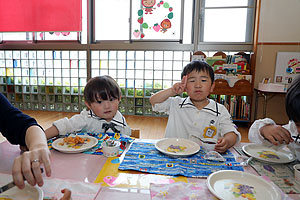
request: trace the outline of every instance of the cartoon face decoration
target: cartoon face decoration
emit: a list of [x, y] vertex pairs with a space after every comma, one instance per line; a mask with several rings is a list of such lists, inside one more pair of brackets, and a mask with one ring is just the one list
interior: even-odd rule
[[161, 23], [161, 32], [165, 33], [167, 30], [167, 29], [171, 28], [171, 21], [168, 19], [164, 19]]
[[141, 4], [142, 2], [142, 5], [146, 8], [142, 8], [145, 10], [145, 14], [152, 14], [153, 9], [156, 9], [152, 7], [156, 4], [156, 0], [142, 0]]
[[142, 0], [142, 5], [145, 7], [152, 7], [156, 4], [156, 0]]

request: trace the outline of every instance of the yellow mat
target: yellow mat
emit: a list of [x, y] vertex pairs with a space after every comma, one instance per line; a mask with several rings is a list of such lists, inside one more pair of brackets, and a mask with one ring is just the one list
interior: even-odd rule
[[111, 158], [108, 158], [99, 174], [98, 175], [94, 183], [101, 183], [102, 186], [111, 187], [134, 188], [145, 189], [149, 189], [150, 183], [163, 184], [178, 182], [188, 182], [187, 178], [182, 176], [178, 176], [178, 177], [162, 175], [155, 174], [143, 173], [135, 171], [126, 171], [118, 170], [120, 163], [121, 158], [115, 157]]

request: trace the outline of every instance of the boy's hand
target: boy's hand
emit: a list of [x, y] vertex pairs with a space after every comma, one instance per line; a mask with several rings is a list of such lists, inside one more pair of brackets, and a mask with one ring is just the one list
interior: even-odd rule
[[180, 94], [185, 91], [186, 86], [187, 82], [187, 78], [188, 77], [184, 76], [181, 81], [182, 82], [175, 83], [172, 88], [172, 91], [177, 94]]
[[215, 146], [215, 150], [220, 153], [223, 153], [232, 146], [230, 144], [225, 137], [220, 137], [222, 138], [219, 138], [216, 145]]
[[261, 136], [263, 137], [272, 143], [272, 144], [277, 145], [280, 143], [281, 145], [284, 141], [287, 145], [288, 144], [294, 140], [291, 137], [291, 135], [288, 130], [279, 125], [266, 125], [262, 127], [261, 127], [259, 131], [260, 131]]
[[233, 132], [229, 132], [225, 134], [224, 137], [220, 137], [218, 140], [216, 145], [215, 146], [215, 150], [220, 153], [223, 153], [233, 146], [236, 142], [238, 136]]

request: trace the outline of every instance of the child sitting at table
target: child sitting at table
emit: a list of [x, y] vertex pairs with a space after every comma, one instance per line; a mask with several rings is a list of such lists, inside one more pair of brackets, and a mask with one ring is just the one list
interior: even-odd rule
[[[295, 138], [299, 144], [300, 140], [299, 134], [300, 132], [300, 75], [294, 79], [287, 91], [285, 98], [285, 106], [286, 112], [289, 118], [289, 123], [283, 126], [277, 125], [272, 119], [268, 118], [257, 120], [253, 123], [249, 130], [249, 134], [248, 137], [251, 142], [262, 143], [266, 140], [270, 141], [274, 145], [278, 145], [284, 143], [289, 144], [294, 141], [293, 138]], [[289, 145], [293, 150], [293, 145]], [[299, 147], [300, 149], [300, 144]]]
[[85, 104], [89, 110], [84, 110], [79, 114], [74, 115], [70, 119], [66, 118], [61, 119], [54, 122], [52, 126], [45, 131], [47, 138], [48, 139], [58, 135], [58, 134], [63, 135], [74, 132], [81, 131], [94, 133], [105, 132], [110, 132], [119, 133], [127, 135], [131, 135], [131, 130], [126, 122], [124, 117], [118, 110], [119, 103], [121, 98], [121, 92], [119, 87], [117, 83], [114, 79], [109, 76], [98, 76], [89, 80], [84, 90], [84, 94]]
[[[204, 62], [198, 61], [193, 61], [185, 66], [181, 74], [181, 82], [175, 83], [171, 88], [163, 90], [151, 96], [150, 100], [154, 111], [165, 112], [169, 114], [165, 137], [168, 138], [181, 138], [192, 139], [199, 138], [203, 139], [210, 138], [216, 139], [217, 143], [215, 146], [215, 150], [222, 153], [240, 141], [240, 135], [232, 121], [229, 113], [226, 107], [206, 97], [214, 90], [214, 72], [211, 66]], [[181, 98], [180, 96], [172, 97], [179, 94], [185, 91], [189, 94], [187, 98]]]

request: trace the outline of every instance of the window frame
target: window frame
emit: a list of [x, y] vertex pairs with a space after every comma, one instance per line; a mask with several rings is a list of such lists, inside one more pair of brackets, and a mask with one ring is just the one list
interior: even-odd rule
[[[254, 31], [255, 14], [256, 10], [255, 9], [257, 0], [248, 0], [248, 6], [244, 6], [210, 7], [205, 7], [205, 1], [207, 0], [200, 0], [199, 5], [195, 5], [198, 9], [195, 10], [195, 16], [198, 16], [198, 22], [196, 19], [195, 24], [195, 30], [194, 32], [196, 36], [194, 38], [196, 49], [207, 50], [207, 51], [216, 50], [228, 50], [233, 51], [237, 50], [246, 51], [250, 51], [253, 49]], [[229, 9], [231, 8], [248, 8], [247, 15], [247, 24], [249, 23], [251, 24], [246, 26], [246, 37], [249, 42], [203, 42], [204, 28], [204, 15], [205, 9]], [[253, 8], [253, 12], [249, 12], [249, 8]]]
[[[250, 38], [252, 42], [239, 43], [227, 42], [201, 42], [201, 36], [200, 32], [201, 24], [201, 17], [200, 12], [201, 4], [203, 4], [204, 0], [193, 0], [193, 20], [192, 29], [194, 30], [191, 34], [191, 44], [183, 44], [182, 41], [141, 41], [119, 40], [111, 41], [107, 40], [99, 41], [94, 41], [95, 31], [95, 9], [94, 5], [96, 0], [87, 0], [87, 44], [81, 44], [80, 41], [70, 40], [47, 40], [43, 41], [34, 39], [37, 37], [36, 33], [33, 34], [33, 40], [27, 41], [0, 41], [0, 44], [3, 49], [64, 49], [84, 49], [88, 51], [91, 50], [113, 50], [111, 49], [120, 50], [169, 50], [210, 51], [253, 51], [253, 45], [254, 25], [257, 0], [249, 0], [249, 4], [253, 1], [253, 15], [251, 19], [251, 33], [246, 36]], [[184, 11], [184, 0], [182, 0], [182, 12]], [[183, 12], [182, 15], [181, 21], [183, 24], [184, 18]], [[81, 39], [81, 34], [78, 34], [78, 38]], [[129, 10], [130, 14], [131, 16], [131, 10]]]
[[[203, 36], [204, 28], [204, 22], [201, 11], [204, 6], [205, 0], [194, 0], [193, 7], [193, 24], [191, 34], [192, 39], [191, 44], [183, 44], [181, 39], [178, 43], [178, 41], [167, 41], [169, 40], [162, 41], [143, 41], [131, 40], [131, 34], [129, 34], [129, 40], [108, 40], [94, 41], [95, 30], [93, 26], [92, 36], [91, 49], [98, 49], [102, 50], [107, 49], [113, 49], [120, 50], [118, 49], [141, 50], [157, 50], [161, 49], [166, 50], [184, 50], [199, 51], [197, 50], [206, 51], [252, 51], [253, 47], [254, 25], [255, 18], [255, 14], [256, 0], [249, 0], [247, 5], [253, 5], [253, 12], [247, 14], [247, 19], [250, 23], [250, 25], [247, 25], [247, 31], [246, 36], [250, 42], [201, 42]], [[181, 21], [182, 25], [181, 32], [181, 38], [183, 37], [184, 17], [183, 13], [184, 9], [184, 0], [182, 0], [182, 16]], [[238, 6], [234, 7], [211, 7], [211, 9], [222, 8], [249, 8], [249, 6]], [[93, 6], [93, 13], [91, 18], [95, 23], [95, 9]], [[131, 16], [131, 5], [130, 7], [130, 18]], [[93, 4], [97, 0], [92, 0]], [[130, 24], [129, 30], [131, 30], [131, 22]], [[130, 4], [132, 1], [130, 0]]]

